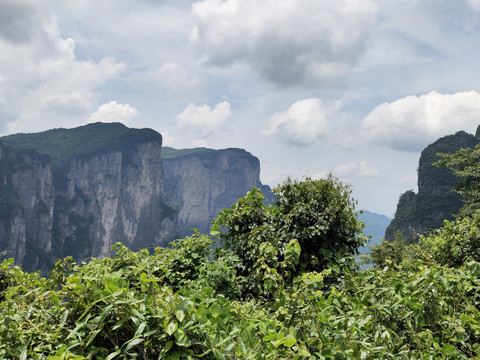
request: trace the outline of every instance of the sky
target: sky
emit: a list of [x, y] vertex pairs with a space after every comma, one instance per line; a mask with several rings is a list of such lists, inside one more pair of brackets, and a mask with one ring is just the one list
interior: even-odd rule
[[0, 0], [0, 135], [75, 127], [94, 122], [121, 122], [130, 127], [154, 129], [163, 135], [164, 145], [180, 148], [203, 147], [217, 148], [242, 147], [260, 159], [262, 182], [274, 187], [288, 178], [323, 177], [330, 173], [351, 185], [358, 207], [393, 217], [399, 196], [409, 189], [416, 189], [418, 160], [422, 149], [440, 137], [463, 130], [473, 134], [480, 123], [480, 0], [131, 0]]

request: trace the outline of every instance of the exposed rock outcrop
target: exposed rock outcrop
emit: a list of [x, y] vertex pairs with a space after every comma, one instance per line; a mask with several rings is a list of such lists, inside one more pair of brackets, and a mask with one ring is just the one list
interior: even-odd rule
[[34, 134], [17, 134], [0, 138], [0, 252], [6, 250], [16, 263], [28, 271], [41, 270], [44, 275], [53, 267], [56, 259], [71, 255], [78, 262], [94, 257], [102, 257], [110, 255], [112, 245], [119, 241], [132, 249], [161, 247], [174, 239], [189, 233], [192, 226], [203, 232], [208, 232], [212, 221], [221, 209], [229, 207], [253, 187], [260, 187], [267, 196], [271, 196], [270, 189], [262, 185], [259, 178], [260, 167], [259, 160], [244, 150], [238, 149], [215, 150], [207, 149], [176, 150], [166, 147], [166, 157], [163, 161], [162, 136], [151, 129], [130, 129], [121, 124], [108, 124], [96, 123], [73, 129], [56, 129]]
[[121, 242], [133, 249], [148, 248], [164, 245], [177, 235], [177, 213], [168, 207], [163, 200], [162, 139], [160, 134], [148, 129], [129, 129], [120, 124], [92, 124], [83, 127], [69, 130], [59, 129], [37, 134], [17, 134], [0, 139], [3, 144], [1, 176], [4, 184], [0, 196], [3, 205], [0, 220], [0, 250], [6, 250], [24, 270], [40, 270], [44, 273], [53, 267], [56, 258], [72, 255], [77, 262], [93, 257], [102, 257], [110, 255], [112, 244]]
[[40, 266], [38, 259], [32, 256], [32, 249], [42, 249], [46, 252], [50, 252], [52, 248], [52, 227], [55, 192], [54, 192], [52, 167], [45, 158], [31, 151], [13, 151], [0, 144], [0, 251], [5, 250], [14, 258], [18, 264], [23, 264], [27, 260], [33, 263], [33, 267]]
[[457, 179], [450, 170], [433, 166], [433, 163], [439, 160], [437, 153], [453, 153], [462, 148], [472, 148], [479, 142], [478, 138], [465, 132], [461, 131], [455, 134], [443, 137], [428, 146], [421, 153], [418, 170], [418, 193], [410, 190], [401, 195], [394, 218], [385, 232], [385, 238], [390, 241], [394, 239], [396, 232], [402, 235], [409, 241], [413, 241], [419, 234], [423, 234], [432, 229], [441, 227], [445, 219], [452, 220], [463, 205], [461, 197], [452, 191], [456, 185]]
[[179, 212], [179, 235], [183, 237], [192, 233], [192, 227], [206, 234], [210, 229], [211, 223], [222, 209], [229, 207], [238, 199], [244, 196], [253, 187], [259, 187], [267, 198], [272, 198], [270, 187], [262, 185], [260, 178], [260, 163], [258, 159], [244, 150], [231, 148], [222, 150], [215, 150], [202, 148], [183, 150], [177, 150], [170, 148], [164, 148], [164, 155], [163, 162], [165, 178], [165, 201]]
[[[74, 254], [79, 258], [108, 256], [112, 245], [118, 241], [134, 249], [165, 245], [166, 242], [176, 235], [176, 216], [163, 202], [163, 181], [161, 159], [161, 142], [140, 144], [130, 156], [129, 161], [125, 161], [125, 155], [119, 151], [101, 154], [90, 159], [72, 159], [67, 178], [67, 193], [57, 195], [57, 202], [70, 204], [57, 212], [58, 234], [55, 238], [67, 254]], [[91, 245], [87, 239], [92, 239]]]

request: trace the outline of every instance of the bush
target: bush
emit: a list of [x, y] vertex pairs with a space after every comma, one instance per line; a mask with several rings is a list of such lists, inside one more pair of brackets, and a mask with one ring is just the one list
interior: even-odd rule
[[[159, 254], [150, 255], [147, 251], [132, 252], [118, 246], [114, 259], [93, 260], [87, 264], [71, 267], [69, 261], [59, 261], [52, 277], [48, 280], [23, 272], [9, 260], [0, 264], [0, 269], [12, 279], [4, 290], [5, 300], [0, 302], [0, 359], [72, 360], [93, 359], [123, 360], [140, 359], [266, 359], [469, 359], [480, 356], [480, 263], [470, 262], [459, 268], [431, 265], [387, 267], [344, 272], [344, 280], [325, 289], [323, 282], [329, 271], [305, 273], [277, 292], [276, 297], [267, 302], [253, 298], [237, 301], [217, 292], [199, 272], [182, 265], [176, 276], [189, 278], [185, 285], [175, 290], [166, 279], [155, 275], [161, 263]], [[202, 249], [203, 238], [191, 237], [188, 242], [197, 242]], [[175, 255], [169, 269], [178, 262]], [[212, 271], [228, 269], [213, 267]], [[170, 252], [182, 252], [177, 247]]]
[[295, 277], [302, 273], [315, 271], [320, 272], [328, 267], [338, 268], [349, 263], [349, 257], [358, 253], [358, 249], [366, 240], [362, 233], [363, 223], [358, 220], [355, 210], [355, 202], [351, 197], [351, 189], [330, 175], [327, 179], [317, 180], [293, 181], [289, 179], [283, 184], [273, 190], [276, 199], [273, 204], [266, 205], [260, 190], [254, 189], [228, 209], [223, 210], [213, 224], [212, 234], [229, 250], [238, 257], [239, 262], [236, 266], [237, 274], [256, 279], [246, 291], [255, 294], [263, 291], [266, 279], [281, 286], [285, 280], [288, 284]]
[[477, 211], [470, 216], [463, 218], [459, 218], [454, 221], [445, 221], [443, 228], [435, 230], [430, 236], [420, 238], [421, 245], [431, 256], [435, 262], [442, 265], [446, 265], [452, 267], [460, 267], [465, 263], [472, 260], [476, 261], [480, 261], [480, 211]]

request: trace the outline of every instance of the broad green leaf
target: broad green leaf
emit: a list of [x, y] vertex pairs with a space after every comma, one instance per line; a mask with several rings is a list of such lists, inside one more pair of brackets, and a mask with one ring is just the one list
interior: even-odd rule
[[142, 322], [138, 327], [135, 333], [134, 337], [137, 337], [141, 335], [144, 331], [146, 326], [146, 322]]
[[178, 323], [176, 322], [170, 322], [167, 327], [167, 331], [168, 335], [172, 335], [177, 329], [178, 327]]
[[127, 352], [132, 348], [137, 345], [143, 342], [143, 338], [138, 338], [131, 340], [128, 343], [127, 341], [127, 345], [125, 349], [125, 352]]
[[183, 339], [185, 335], [184, 331], [180, 328], [179, 328], [175, 331], [174, 335], [177, 341], [178, 342], [179, 342]]
[[171, 340], [167, 342], [163, 349], [165, 352], [166, 353], [170, 350], [173, 344], [173, 341]]
[[228, 353], [232, 351], [234, 349], [235, 345], [236, 344], [232, 343], [230, 344], [229, 344], [225, 350], [226, 353]]
[[105, 360], [111, 360], [120, 354], [120, 351], [116, 351], [114, 352], [109, 354]]
[[183, 310], [177, 310], [175, 313], [175, 315], [179, 322], [181, 323], [185, 317], [185, 314]]

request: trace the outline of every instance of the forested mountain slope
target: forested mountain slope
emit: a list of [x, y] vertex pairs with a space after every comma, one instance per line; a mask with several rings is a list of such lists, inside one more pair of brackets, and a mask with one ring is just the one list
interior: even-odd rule
[[441, 227], [445, 219], [451, 220], [463, 205], [460, 195], [453, 192], [457, 182], [457, 179], [448, 168], [432, 166], [436, 161], [440, 160], [436, 153], [453, 153], [462, 148], [473, 148], [479, 141], [477, 136], [462, 131], [443, 137], [426, 147], [422, 152], [419, 160], [418, 175], [418, 193], [410, 190], [402, 194], [399, 200], [394, 218], [385, 232], [385, 238], [392, 241], [397, 233], [410, 241], [432, 229]]

